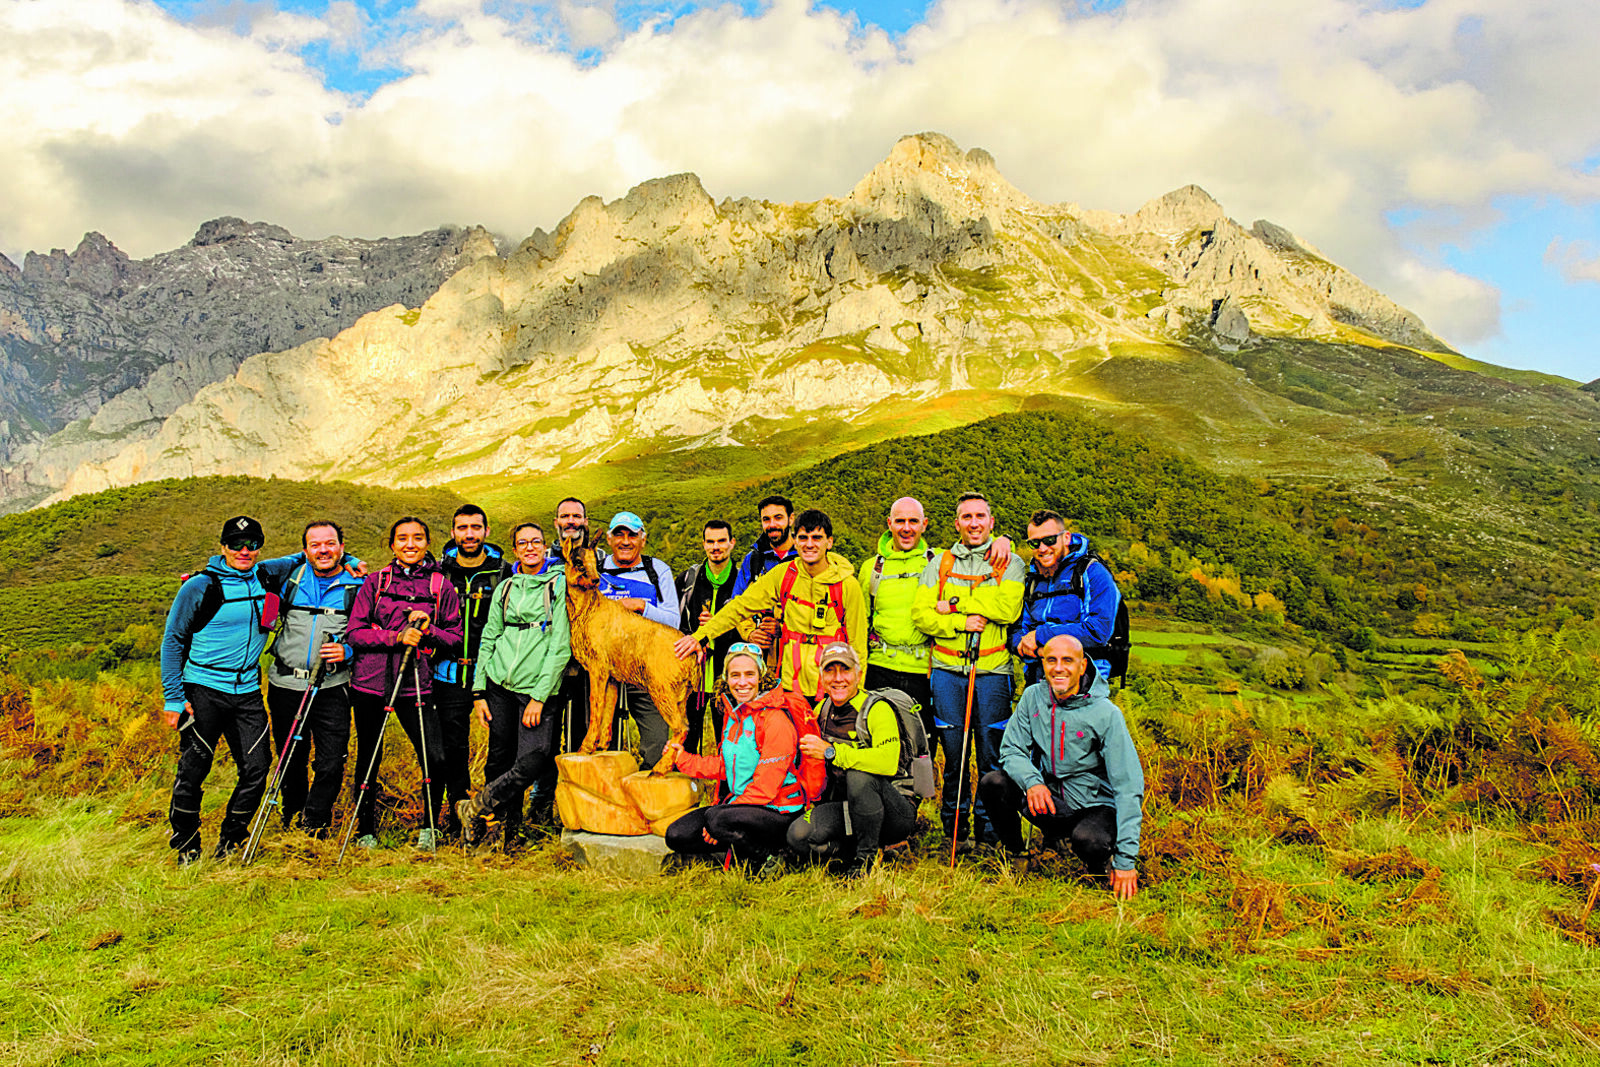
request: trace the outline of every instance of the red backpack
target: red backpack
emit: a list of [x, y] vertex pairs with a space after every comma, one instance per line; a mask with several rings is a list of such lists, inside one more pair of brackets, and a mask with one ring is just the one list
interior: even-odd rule
[[[817, 717], [810, 703], [801, 695], [779, 688], [775, 688], [753, 699], [767, 706], [774, 702], [786, 715], [797, 734], [797, 747], [793, 770], [803, 806], [809, 808], [821, 798], [827, 784], [828, 776], [826, 761], [818, 757], [809, 756], [799, 749], [798, 742], [806, 736], [821, 736]], [[724, 715], [731, 716], [734, 711], [733, 702], [725, 692], [720, 694]]]
[[[822, 605], [791, 596], [799, 573], [800, 561], [791, 561], [780, 585], [778, 606], [776, 612], [779, 629], [776, 646], [778, 652], [776, 666], [781, 674], [785, 647], [793, 648], [795, 677], [798, 678], [801, 668], [802, 650], [807, 644], [812, 646], [815, 659], [819, 666], [823, 648], [830, 643], [849, 641], [842, 593], [842, 581], [825, 584], [828, 605], [832, 608], [840, 628], [832, 635], [801, 633], [788, 627], [786, 611], [789, 600], [794, 599], [806, 607], [814, 609], [819, 625], [822, 617]], [[821, 681], [819, 677], [816, 699], [821, 699]]]
[[798, 741], [808, 736], [820, 736], [820, 728], [814, 709], [806, 699], [792, 692], [779, 690], [782, 694], [781, 703], [797, 733], [797, 748], [794, 768], [796, 777], [804, 795], [804, 805], [809, 808], [821, 799], [828, 780], [827, 762], [819, 757], [807, 755], [798, 747]]

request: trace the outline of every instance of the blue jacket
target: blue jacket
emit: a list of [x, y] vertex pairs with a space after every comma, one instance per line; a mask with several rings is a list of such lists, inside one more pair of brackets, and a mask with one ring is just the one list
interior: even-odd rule
[[[1109, 661], [1105, 656], [1092, 656], [1093, 650], [1108, 643], [1114, 631], [1121, 594], [1109, 570], [1097, 560], [1089, 561], [1083, 575], [1082, 595], [1072, 593], [1072, 577], [1077, 564], [1090, 554], [1089, 542], [1083, 534], [1075, 532], [1069, 535], [1068, 550], [1052, 577], [1039, 575], [1036, 564], [1029, 563], [1025, 580], [1025, 593], [1022, 615], [1010, 628], [1009, 641], [1011, 649], [1019, 655], [1018, 643], [1029, 631], [1036, 631], [1036, 641], [1040, 647], [1055, 637], [1066, 634], [1076, 638], [1090, 653], [1102, 678], [1110, 676]], [[1028, 682], [1040, 680], [1040, 666], [1037, 658], [1023, 657]]]
[[[441, 571], [456, 589], [461, 606], [463, 629], [463, 644], [458, 656], [442, 657], [434, 664], [433, 679], [450, 684], [471, 685], [471, 670], [478, 657], [480, 640], [488, 617], [488, 605], [495, 588], [511, 572], [512, 564], [497, 545], [487, 543], [483, 546], [486, 558], [483, 568], [469, 573], [459, 564], [457, 548], [453, 539], [446, 545], [440, 567]], [[467, 673], [463, 679], [462, 660], [467, 662]]]
[[[331, 637], [342, 636], [347, 627], [350, 607], [363, 581], [340, 568], [324, 582], [319, 580], [307, 559], [300, 555], [301, 562], [292, 568], [283, 583], [281, 604], [282, 624], [272, 649], [273, 657], [268, 669], [268, 685], [299, 691], [307, 689], [320, 659], [320, 648]], [[345, 642], [345, 660], [325, 671], [320, 683], [325, 690], [349, 683], [354, 648]], [[345, 561], [358, 565], [360, 560], [347, 556]], [[266, 566], [274, 566], [278, 561], [270, 561]]]
[[[285, 575], [305, 557], [298, 555], [259, 562], [246, 571], [235, 570], [219, 555], [212, 556], [205, 569], [183, 582], [170, 608], [161, 645], [161, 669], [165, 712], [182, 712], [185, 701], [184, 684], [194, 684], [232, 695], [260, 691], [259, 663], [268, 635], [259, 627], [268, 584], [275, 589]], [[216, 614], [197, 631], [194, 620], [207, 591], [216, 581], [223, 598]]]
[[780, 555], [771, 550], [763, 536], [743, 557], [735, 574], [732, 596], [737, 596], [742, 593], [759, 577], [779, 564], [795, 557], [796, 549], [792, 547], [789, 551]]
[[1044, 681], [1026, 688], [1001, 739], [999, 753], [1001, 769], [1024, 791], [1041, 784], [1046, 784], [1061, 816], [1090, 807], [1109, 806], [1115, 809], [1117, 838], [1111, 865], [1120, 870], [1132, 870], [1138, 854], [1144, 784], [1141, 764], [1121, 710], [1108, 699], [1108, 687], [1091, 660], [1077, 693], [1058, 703]]
[[633, 567], [622, 569], [609, 555], [600, 560], [599, 589], [601, 595], [613, 600], [636, 598], [645, 601], [643, 617], [678, 630], [680, 619], [680, 607], [674, 577], [668, 565], [658, 558], [650, 557], [651, 571], [645, 569], [646, 557], [642, 556]]

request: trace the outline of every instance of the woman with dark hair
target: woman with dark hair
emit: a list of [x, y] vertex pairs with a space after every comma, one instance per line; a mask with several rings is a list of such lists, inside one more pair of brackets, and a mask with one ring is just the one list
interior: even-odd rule
[[443, 775], [444, 757], [439, 723], [430, 700], [432, 666], [428, 659], [457, 651], [461, 643], [461, 615], [458, 594], [439, 569], [429, 549], [430, 533], [424, 521], [408, 515], [393, 523], [388, 540], [394, 560], [366, 577], [352, 605], [346, 640], [356, 651], [351, 684], [357, 740], [356, 785], [358, 846], [377, 847], [375, 801], [379, 737], [389, 708], [385, 703], [394, 692], [393, 709], [412, 744], [422, 769], [422, 821], [416, 847], [432, 852], [439, 840], [438, 817], [443, 790], [434, 786], [434, 777]]

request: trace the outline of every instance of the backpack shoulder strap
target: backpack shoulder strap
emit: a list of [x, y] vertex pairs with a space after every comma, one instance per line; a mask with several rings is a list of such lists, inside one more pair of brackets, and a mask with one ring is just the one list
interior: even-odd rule
[[203, 571], [206, 582], [201, 598], [191, 622], [190, 634], [191, 638], [211, 622], [220, 610], [225, 600], [220, 580], [214, 573]]
[[839, 622], [839, 631], [843, 636], [844, 640], [848, 642], [849, 636], [842, 594], [843, 580], [826, 585], [828, 598]]
[[783, 612], [790, 597], [798, 576], [798, 561], [794, 560], [785, 564], [786, 570], [780, 585], [779, 596], [779, 616], [780, 624], [783, 617]]
[[938, 574], [938, 583], [936, 593], [936, 601], [943, 600], [943, 593], [947, 582], [953, 570], [955, 558], [951, 550], [947, 549], [942, 553]]
[[665, 605], [669, 603], [666, 592], [662, 587], [660, 574], [655, 557], [644, 554], [641, 558], [642, 565], [649, 575], [656, 594], [658, 605]]

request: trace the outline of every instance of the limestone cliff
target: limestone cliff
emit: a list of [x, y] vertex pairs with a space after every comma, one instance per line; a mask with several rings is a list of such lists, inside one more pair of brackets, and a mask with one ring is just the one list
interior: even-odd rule
[[20, 270], [6, 260], [0, 270], [0, 490], [25, 491], [28, 485], [59, 486], [79, 463], [112, 455], [131, 438], [148, 435], [204, 385], [229, 377], [248, 356], [345, 330], [364, 312], [396, 302], [420, 303], [465, 262], [496, 250], [485, 232], [446, 228], [413, 237], [378, 240], [300, 240], [278, 226], [226, 217], [205, 223], [185, 247], [135, 262], [99, 233], [88, 233], [73, 252], [29, 253]]
[[162, 477], [217, 473], [348, 478], [397, 486], [532, 472], [595, 461], [619, 446], [669, 448], [743, 440], [824, 414], [842, 418], [963, 388], [1092, 392], [1092, 372], [1109, 360], [1177, 360], [1195, 352], [1226, 351], [1275, 335], [1449, 351], [1412, 316], [1268, 222], [1241, 228], [1204, 191], [1188, 186], [1125, 216], [1035, 202], [1006, 181], [987, 152], [961, 150], [940, 134], [906, 137], [845, 198], [798, 204], [712, 199], [692, 174], [649, 180], [615, 202], [586, 198], [551, 232], [537, 231], [506, 257], [485, 255], [465, 265], [419, 306], [405, 301], [366, 314], [342, 333], [246, 360], [234, 376], [203, 387], [150, 438], [132, 442], [110, 458], [84, 463], [63, 480], [67, 494]]

